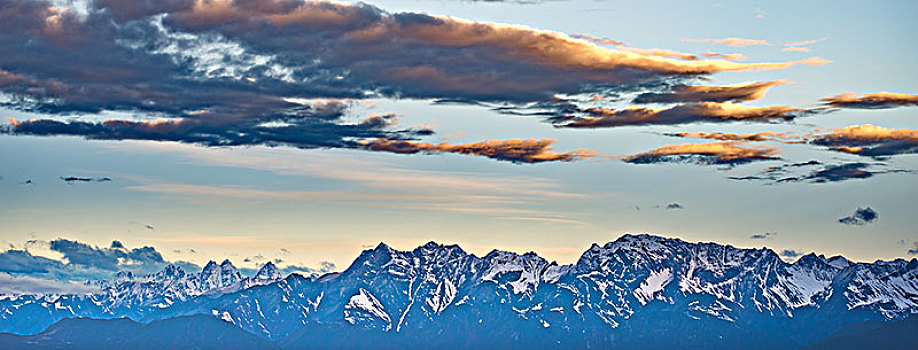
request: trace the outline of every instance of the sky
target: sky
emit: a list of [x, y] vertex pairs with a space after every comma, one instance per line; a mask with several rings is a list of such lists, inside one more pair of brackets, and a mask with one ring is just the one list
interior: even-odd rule
[[0, 118], [0, 250], [0, 273], [11, 277], [67, 281], [103, 278], [122, 268], [147, 273], [173, 261], [191, 269], [225, 259], [250, 270], [271, 260], [289, 271], [327, 272], [345, 269], [360, 252], [381, 242], [406, 251], [430, 241], [458, 245], [481, 256], [493, 249], [535, 253], [560, 263], [573, 263], [591, 244], [609, 242], [626, 233], [645, 233], [748, 247], [771, 247], [789, 261], [808, 252], [865, 261], [911, 258], [918, 252], [915, 210], [918, 193], [918, 81], [913, 59], [918, 53], [914, 2], [794, 1], [375, 1], [364, 3], [286, 0], [172, 0], [163, 2], [7, 0], [0, 7]]

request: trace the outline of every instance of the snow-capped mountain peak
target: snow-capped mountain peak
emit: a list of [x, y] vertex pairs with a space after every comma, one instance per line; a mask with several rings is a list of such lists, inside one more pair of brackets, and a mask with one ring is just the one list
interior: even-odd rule
[[398, 251], [383, 243], [364, 252], [344, 271], [309, 279], [294, 275], [283, 280], [276, 265], [266, 262], [252, 278], [243, 277], [230, 262], [210, 262], [198, 273], [188, 273], [171, 264], [156, 274], [138, 277], [123, 273], [103, 285], [104, 294], [81, 305], [77, 296], [55, 301], [23, 297], [0, 299], [0, 320], [15, 314], [27, 301], [46, 308], [54, 315], [85, 315], [88, 310], [99, 310], [100, 315], [143, 317], [155, 309], [156, 315], [198, 313], [220, 315], [251, 332], [273, 338], [286, 336], [306, 323], [339, 324], [399, 333], [415, 329], [433, 329], [451, 321], [459, 325], [488, 324], [493, 328], [505, 324], [531, 324], [535, 329], [564, 330], [579, 334], [628, 328], [629, 322], [645, 322], [665, 314], [668, 322], [714, 322], [706, 325], [756, 324], [787, 328], [795, 318], [830, 324], [844, 321], [849, 313], [852, 320], [874, 319], [891, 320], [918, 313], [918, 259], [855, 264], [844, 258], [807, 254], [789, 264], [769, 248], [747, 249], [716, 243], [699, 243], [648, 235], [627, 235], [606, 244], [593, 244], [574, 265], [559, 265], [531, 252], [524, 254], [495, 250], [480, 258], [456, 246], [430, 242], [408, 251]]
[[254, 279], [259, 280], [277, 280], [283, 277], [278, 269], [273, 263], [269, 261], [262, 266], [258, 271], [254, 278]]

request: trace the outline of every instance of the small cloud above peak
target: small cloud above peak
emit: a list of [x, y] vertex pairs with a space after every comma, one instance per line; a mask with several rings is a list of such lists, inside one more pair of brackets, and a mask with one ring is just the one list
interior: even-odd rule
[[875, 222], [878, 218], [878, 213], [870, 207], [864, 208], [857, 208], [855, 213], [850, 216], [845, 217], [838, 219], [838, 222], [845, 225], [853, 225], [860, 226], [871, 223]]

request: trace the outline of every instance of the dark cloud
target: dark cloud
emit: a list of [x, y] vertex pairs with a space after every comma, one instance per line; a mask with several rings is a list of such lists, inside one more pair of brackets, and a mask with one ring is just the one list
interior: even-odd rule
[[747, 163], [755, 161], [774, 160], [781, 159], [777, 156], [778, 148], [761, 146], [743, 147], [740, 143], [727, 141], [728, 142], [719, 142], [696, 144], [687, 144], [669, 145], [647, 152], [623, 156], [622, 161], [635, 164], [676, 163], [715, 164], [734, 165]]
[[891, 129], [867, 124], [851, 126], [841, 129], [837, 129], [830, 133], [815, 136], [810, 142], [817, 145], [826, 146], [833, 150], [846, 153], [870, 157], [879, 158], [902, 154], [918, 154], [918, 130], [904, 129]]
[[706, 122], [711, 123], [718, 123], [744, 121], [754, 121], [759, 122], [781, 120], [786, 121], [814, 112], [807, 110], [799, 109], [787, 106], [772, 106], [760, 107], [739, 105], [731, 102], [700, 102], [679, 105], [666, 109], [655, 109], [640, 107], [635, 107], [619, 110], [613, 110], [597, 107], [587, 108], [575, 114], [566, 114], [548, 119], [558, 127], [569, 128], [604, 128], [643, 125], [674, 125]]
[[50, 242], [50, 249], [61, 253], [70, 264], [80, 265], [99, 268], [99, 269], [115, 271], [119, 270], [121, 265], [125, 265], [125, 263], [144, 265], [161, 265], [165, 264], [165, 260], [154, 248], [147, 246], [139, 248], [127, 249], [118, 241], [113, 241], [109, 248], [100, 248], [76, 241], [64, 239], [57, 239]]
[[39, 256], [34, 256], [25, 250], [18, 250], [12, 249], [0, 254], [0, 272], [27, 274], [44, 274], [50, 272], [62, 264], [59, 261]]
[[681, 204], [677, 203], [668, 203], [664, 208], [664, 209], [669, 210], [683, 209], [684, 208]]
[[766, 168], [757, 175], [738, 177], [730, 177], [730, 179], [737, 180], [756, 180], [777, 183], [806, 182], [817, 183], [836, 182], [860, 179], [867, 179], [879, 174], [913, 172], [909, 170], [898, 169], [876, 170], [874, 169], [879, 166], [885, 166], [881, 163], [870, 164], [858, 162], [829, 165], [825, 165], [821, 168], [817, 168], [807, 173], [801, 174], [797, 173], [795, 168], [814, 167], [823, 165], [823, 163], [813, 160], [808, 162], [784, 164]]
[[913, 242], [913, 248], [908, 249], [907, 253], [910, 255], [918, 255], [918, 241], [914, 241], [916, 242]]
[[[45, 0], [10, 0], [0, 3], [0, 92], [7, 98], [2, 107], [56, 116], [12, 123], [3, 131], [19, 135], [70, 135], [103, 140], [146, 140], [183, 142], [209, 146], [261, 145], [307, 148], [359, 148], [358, 140], [408, 140], [431, 134], [431, 130], [392, 130], [393, 118], [369, 118], [361, 122], [347, 121], [345, 103], [332, 101], [384, 96], [528, 104], [551, 101], [560, 94], [592, 93], [646, 86], [725, 71], [742, 71], [785, 68], [798, 64], [820, 65], [828, 62], [820, 59], [774, 63], [739, 63], [720, 60], [684, 60], [668, 58], [653, 50], [614, 50], [563, 34], [521, 26], [487, 23], [416, 13], [389, 13], [372, 5], [317, 1], [259, 0], [232, 1], [150, 0], [101, 0], [88, 2], [86, 10], [76, 11]], [[746, 107], [694, 104], [660, 114], [664, 124], [709, 120], [761, 120], [788, 119], [801, 112], [788, 107]], [[102, 121], [86, 119], [86, 115], [119, 112], [136, 117]]]
[[361, 142], [361, 147], [369, 150], [405, 154], [412, 154], [421, 152], [432, 153], [454, 153], [484, 156], [489, 158], [517, 163], [534, 163], [554, 161], [575, 161], [599, 156], [595, 151], [581, 149], [575, 151], [560, 153], [554, 152], [552, 145], [555, 141], [550, 139], [537, 139], [491, 140], [480, 142], [461, 144], [453, 144], [445, 143], [435, 144], [423, 142], [377, 139], [377, 140]]
[[795, 258], [800, 256], [804, 254], [795, 250], [784, 249], [778, 254], [783, 257], [790, 258]]
[[773, 232], [765, 232], [763, 233], [750, 235], [750, 239], [766, 239], [775, 235], [777, 235], [777, 233]]
[[878, 213], [869, 207], [864, 208], [857, 208], [854, 214], [850, 216], [838, 219], [839, 223], [847, 225], [864, 225], [870, 223], [872, 223], [878, 219]]
[[[294, 114], [265, 116], [260, 118], [245, 118], [225, 120], [228, 116], [215, 114], [207, 115], [202, 114], [191, 118], [152, 121], [110, 120], [99, 122], [70, 121], [66, 122], [47, 119], [14, 122], [10, 128], [11, 133], [23, 135], [70, 135], [102, 140], [139, 140], [172, 141], [212, 146], [262, 145], [275, 146], [282, 145], [302, 148], [333, 147], [357, 148], [357, 143], [349, 138], [377, 138], [382, 137], [397, 138], [430, 134], [430, 130], [415, 130], [389, 131], [385, 130], [394, 116], [373, 116], [356, 123], [342, 124], [337, 122], [343, 116], [344, 104], [335, 101], [310, 108], [303, 108]], [[90, 181], [83, 178], [67, 178], [73, 181]]]
[[659, 93], [655, 92], [643, 93], [634, 99], [633, 103], [674, 103], [697, 102], [741, 102], [761, 99], [769, 88], [779, 85], [787, 84], [786, 81], [779, 81], [748, 83], [724, 86], [692, 86], [682, 85], [674, 87], [672, 91]]
[[112, 179], [107, 177], [91, 178], [77, 177], [70, 176], [66, 177], [60, 177], [61, 180], [66, 182], [69, 184], [70, 183], [81, 182], [107, 182], [112, 181]]
[[711, 139], [725, 141], [768, 141], [784, 136], [773, 132], [763, 132], [751, 134], [716, 133], [700, 132], [680, 132], [678, 133], [668, 133], [663, 135], [674, 137], [689, 138]]
[[[5, 35], [0, 39], [8, 43], [33, 42], [28, 46], [3, 45], [18, 48], [0, 63], [10, 75], [4, 91], [15, 93], [43, 106], [42, 97], [57, 98], [56, 104], [89, 109], [168, 109], [197, 110], [215, 102], [238, 107], [249, 104], [240, 94], [255, 98], [248, 102], [270, 102], [273, 96], [363, 97], [367, 91], [389, 95], [429, 98], [464, 97], [480, 100], [543, 100], [557, 93], [575, 93], [596, 85], [632, 84], [673, 75], [695, 75], [737, 70], [781, 69], [796, 64], [821, 64], [816, 61], [748, 64], [713, 60], [683, 61], [605, 48], [562, 34], [518, 26], [469, 21], [416, 13], [388, 13], [371, 5], [324, 2], [275, 1], [193, 2], [186, 0], [148, 1], [105, 0], [93, 2], [85, 16], [42, 1], [12, 0], [4, 3]], [[36, 67], [55, 63], [45, 74]], [[218, 91], [207, 92], [192, 88], [210, 86]], [[29, 88], [43, 89], [42, 94], [28, 93]], [[234, 50], [215, 50], [220, 45]], [[188, 91], [195, 96], [181, 96]]]
[[875, 173], [867, 170], [866, 170], [870, 165], [863, 163], [846, 163], [848, 164], [834, 165], [827, 166], [823, 169], [815, 171], [809, 175], [803, 178], [803, 180], [810, 180], [814, 182], [835, 182], [853, 179], [863, 179], [872, 177]]
[[[136, 275], [152, 273], [160, 270], [168, 261], [164, 260], [161, 254], [150, 246], [128, 249], [120, 241], [113, 241], [109, 247], [97, 247], [73, 240], [57, 239], [49, 242], [34, 240], [26, 242], [24, 250], [13, 249], [0, 253], [0, 273], [6, 273], [15, 276], [29, 276], [33, 278], [73, 281], [97, 280], [111, 278], [116, 271], [129, 271]], [[46, 248], [61, 254], [62, 261], [32, 254], [32, 248]], [[200, 269], [195, 264], [179, 261], [174, 263], [188, 269]]]
[[907, 106], [918, 106], [918, 95], [914, 95], [895, 93], [879, 92], [881, 93], [871, 93], [865, 94], [859, 97], [853, 93], [847, 93], [822, 99], [826, 105], [833, 107], [844, 108], [871, 109], [883, 109]]
[[245, 262], [252, 262], [259, 263], [267, 260], [267, 258], [261, 254], [256, 254], [256, 255], [248, 257], [246, 257], [242, 260]]

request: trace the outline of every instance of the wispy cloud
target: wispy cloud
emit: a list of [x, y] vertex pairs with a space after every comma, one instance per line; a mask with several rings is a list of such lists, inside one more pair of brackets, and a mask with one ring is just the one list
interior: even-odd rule
[[69, 184], [73, 183], [86, 182], [109, 182], [113, 180], [108, 177], [100, 177], [96, 178], [80, 177], [68, 176], [66, 177], [59, 177], [59, 179], [68, 183]]
[[754, 46], [769, 46], [773, 45], [764, 40], [758, 39], [739, 38], [735, 37], [728, 37], [730, 38], [716, 39], [681, 39], [686, 42], [705, 43], [709, 43], [717, 45], [723, 45], [735, 47]]
[[806, 47], [786, 47], [782, 49], [782, 51], [787, 52], [802, 52], [806, 53], [810, 52], [810, 49]]
[[670, 103], [693, 102], [739, 102], [756, 100], [761, 99], [770, 88], [780, 85], [789, 84], [789, 82], [778, 80], [777, 81], [744, 83], [724, 86], [676, 86], [671, 92], [657, 93], [644, 93], [635, 98], [634, 103]]
[[765, 233], [754, 234], [749, 237], [750, 239], [754, 239], [758, 240], [770, 238], [771, 237], [777, 235], [777, 233], [773, 232], [763, 232]]
[[762, 107], [741, 105], [730, 102], [699, 102], [680, 105], [666, 109], [656, 109], [641, 107], [632, 107], [620, 110], [613, 110], [596, 107], [587, 108], [583, 111], [586, 115], [581, 116], [569, 115], [558, 117], [552, 119], [558, 127], [569, 128], [602, 128], [638, 125], [673, 125], [706, 122], [718, 123], [744, 121], [790, 120], [813, 112], [807, 110], [799, 109], [788, 106], [770, 106]]
[[461, 144], [452, 144], [446, 143], [434, 144], [422, 142], [393, 140], [378, 139], [371, 141], [365, 141], [361, 143], [362, 147], [369, 150], [405, 154], [412, 154], [420, 152], [437, 153], [453, 153], [477, 155], [495, 159], [519, 163], [535, 163], [555, 161], [574, 161], [598, 156], [597, 152], [589, 150], [582, 150], [560, 153], [554, 152], [552, 145], [555, 141], [550, 139], [498, 140], [490, 140], [481, 142]]

